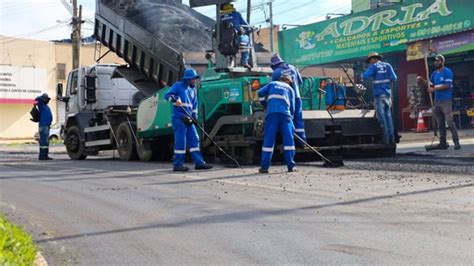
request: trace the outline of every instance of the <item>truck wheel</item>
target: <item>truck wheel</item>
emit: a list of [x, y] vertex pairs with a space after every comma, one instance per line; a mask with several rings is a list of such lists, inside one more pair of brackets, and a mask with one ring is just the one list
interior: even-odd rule
[[152, 160], [153, 156], [153, 147], [152, 142], [146, 141], [140, 138], [138, 138], [138, 142], [136, 146], [137, 154], [141, 162], [142, 161], [148, 161]]
[[68, 155], [71, 159], [76, 160], [82, 160], [86, 158], [87, 156], [85, 152], [85, 148], [84, 144], [81, 140], [80, 135], [80, 131], [78, 127], [76, 126], [72, 126], [67, 130], [66, 135], [65, 144]]
[[136, 160], [137, 158], [137, 152], [134, 137], [130, 127], [127, 122], [122, 122], [118, 127], [116, 134], [117, 140], [118, 145], [117, 150], [119, 154], [120, 159], [125, 161]]

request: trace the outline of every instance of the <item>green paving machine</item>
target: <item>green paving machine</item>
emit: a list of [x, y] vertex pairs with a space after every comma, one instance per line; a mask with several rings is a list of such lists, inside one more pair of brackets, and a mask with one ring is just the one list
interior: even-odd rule
[[[58, 88], [59, 99], [71, 103], [72, 99], [79, 102], [78, 107], [67, 113], [65, 144], [71, 159], [82, 159], [101, 150], [117, 149], [122, 160], [138, 159], [145, 161], [154, 159], [168, 160], [172, 157], [173, 145], [173, 132], [171, 124], [171, 104], [165, 101], [163, 96], [167, 91], [167, 85], [178, 81], [187, 65], [184, 51], [177, 50], [178, 45], [170, 45], [146, 27], [126, 15], [127, 5], [121, 0], [119, 5], [115, 1], [97, 0], [94, 36], [100, 43], [124, 59], [129, 64], [120, 66], [98, 66], [76, 70], [80, 72], [75, 85], [73, 72], [68, 79], [68, 94], [71, 87], [78, 87], [79, 93], [62, 97], [62, 88]], [[271, 81], [271, 70], [267, 63], [257, 62], [256, 52], [251, 48], [252, 69], [235, 66], [235, 56], [222, 53], [219, 48], [224, 32], [221, 27], [219, 5], [230, 1], [219, 0], [209, 1], [191, 1], [191, 7], [215, 4], [217, 21], [208, 33], [212, 38], [211, 48], [201, 54], [208, 60], [208, 69], [201, 74], [201, 81], [198, 88], [199, 106], [199, 122], [216, 143], [243, 163], [256, 163], [259, 159], [263, 136], [264, 110], [258, 101], [257, 90]], [[362, 151], [371, 151], [377, 154], [394, 154], [394, 146], [382, 145], [381, 130], [376, 120], [374, 111], [360, 108], [341, 110], [334, 109], [327, 100], [329, 84], [334, 84], [331, 89], [339, 88], [331, 77], [305, 77], [301, 92], [303, 103], [305, 127], [308, 142], [324, 153], [362, 154]], [[120, 91], [120, 86], [104, 88], [108, 78], [125, 81], [137, 90], [128, 90], [130, 102], [100, 104], [101, 98], [115, 98], [115, 90]], [[222, 157], [210, 138], [202, 138], [202, 153], [217, 160]], [[175, 8], [172, 12], [182, 12], [198, 18], [202, 15], [177, 1], [164, 1], [167, 8]], [[297, 152], [299, 158], [311, 160], [316, 158], [309, 149], [300, 148]], [[102, 80], [98, 79], [99, 68], [102, 74]], [[275, 153], [282, 152], [281, 144]], [[113, 97], [105, 97], [108, 92]]]

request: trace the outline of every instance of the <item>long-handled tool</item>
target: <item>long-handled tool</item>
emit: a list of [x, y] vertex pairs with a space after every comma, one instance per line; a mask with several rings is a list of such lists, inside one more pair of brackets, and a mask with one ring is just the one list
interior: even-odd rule
[[361, 101], [361, 106], [364, 110], [368, 105], [363, 96], [364, 96], [366, 89], [365, 87], [360, 84], [356, 84], [349, 74], [348, 71], [348, 70], [345, 66], [341, 65], [340, 66], [340, 67], [346, 75], [350, 82], [353, 86], [353, 89], [356, 91], [358, 99]]
[[321, 158], [324, 162], [323, 167], [331, 168], [335, 168], [344, 166], [344, 162], [341, 160], [330, 160], [321, 153], [316, 149], [299, 136], [296, 134], [293, 135], [302, 143], [309, 148]]
[[216, 148], [220, 151], [228, 158], [234, 162], [236, 167], [241, 168], [242, 168], [238, 161], [233, 157], [229, 154], [213, 140], [213, 139], [198, 122], [183, 106], [179, 106], [188, 116], [192, 121], [211, 142]]

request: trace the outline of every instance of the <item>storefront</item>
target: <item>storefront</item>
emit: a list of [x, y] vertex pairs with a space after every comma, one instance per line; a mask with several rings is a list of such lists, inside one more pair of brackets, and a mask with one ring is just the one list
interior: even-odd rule
[[[472, 38], [474, 27], [474, 6], [470, 0], [424, 0], [420, 1], [406, 0], [401, 3], [304, 26], [280, 32], [279, 37], [279, 51], [285, 60], [302, 68], [315, 65], [324, 66], [336, 66], [342, 64], [353, 68], [357, 81], [359, 75], [366, 67], [365, 58], [369, 52], [376, 51], [384, 55], [384, 60], [392, 64], [399, 78], [393, 86], [394, 110], [397, 126], [401, 130], [407, 131], [416, 127], [416, 121], [413, 117], [413, 107], [410, 103], [410, 92], [416, 84], [416, 76], [427, 76], [426, 61], [430, 67], [428, 71], [432, 72], [432, 56], [436, 53], [445, 53], [447, 61], [447, 66], [451, 68], [455, 75], [455, 85], [453, 106], [457, 112], [456, 121], [461, 128], [471, 127], [472, 118], [467, 116], [469, 108], [473, 108], [474, 78], [474, 50]], [[413, 58], [411, 49], [415, 44], [430, 47], [434, 49], [424, 51], [421, 57]], [[363, 83], [369, 88], [366, 98], [371, 99], [371, 82]], [[416, 44], [420, 42], [428, 42], [429, 44]], [[429, 116], [429, 111], [423, 113]]]

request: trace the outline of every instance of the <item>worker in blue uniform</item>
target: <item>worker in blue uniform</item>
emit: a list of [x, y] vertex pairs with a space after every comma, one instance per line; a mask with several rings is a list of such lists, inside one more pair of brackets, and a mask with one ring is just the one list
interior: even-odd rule
[[375, 109], [378, 121], [383, 130], [383, 140], [384, 144], [395, 144], [395, 139], [394, 128], [391, 111], [391, 107], [392, 103], [391, 98], [391, 83], [396, 81], [397, 77], [392, 66], [388, 63], [382, 61], [382, 56], [375, 52], [371, 52], [368, 56], [367, 61], [370, 65], [366, 71], [362, 75], [362, 81], [371, 78], [373, 79], [373, 89]]
[[197, 96], [196, 81], [199, 77], [196, 71], [191, 68], [186, 68], [181, 81], [176, 82], [168, 91], [164, 96], [165, 100], [169, 101], [173, 103], [172, 120], [172, 124], [174, 132], [174, 154], [173, 171], [182, 172], [188, 171], [190, 169], [184, 166], [186, 152], [186, 148], [188, 148], [195, 165], [195, 170], [200, 170], [211, 169], [212, 167], [205, 162], [200, 151], [200, 145], [198, 133], [194, 124], [197, 120], [198, 110], [198, 101]]
[[35, 99], [35, 103], [39, 111], [39, 126], [38, 130], [39, 136], [39, 160], [53, 160], [49, 156], [49, 137], [50, 127], [52, 122], [53, 116], [50, 108], [48, 104], [51, 98], [49, 97], [47, 93], [43, 93], [43, 94]]
[[248, 24], [243, 18], [241, 14], [235, 9], [234, 5], [230, 3], [226, 3], [221, 5], [221, 11], [220, 9], [221, 17], [221, 22], [231, 23], [232, 24], [234, 28], [236, 33], [239, 32], [240, 28], [243, 27], [245, 28], [247, 35], [250, 31], [250, 29]]
[[261, 88], [258, 92], [259, 100], [266, 110], [264, 125], [264, 137], [262, 149], [261, 166], [259, 170], [260, 173], [267, 173], [270, 167], [277, 133], [278, 131], [282, 134], [284, 153], [284, 158], [287, 165], [288, 172], [292, 172], [295, 171], [295, 163], [294, 158], [295, 154], [294, 133], [295, 131], [293, 121], [293, 116], [295, 112], [295, 97], [293, 89], [290, 85], [291, 83], [291, 76], [285, 74], [281, 76], [279, 81], [274, 81]]
[[431, 76], [431, 82], [429, 86], [426, 80], [419, 76], [417, 77], [418, 81], [424, 83], [430, 93], [434, 93], [434, 108], [433, 112], [435, 117], [440, 134], [440, 140], [439, 144], [427, 147], [426, 150], [444, 150], [448, 149], [449, 145], [447, 141], [446, 128], [446, 124], [447, 124], [451, 132], [454, 144], [455, 144], [455, 150], [461, 149], [458, 132], [457, 131], [453, 116], [452, 106], [453, 92], [453, 73], [450, 68], [445, 67], [445, 57], [439, 53], [435, 58], [434, 66], [435, 70]]
[[[302, 100], [300, 94], [300, 86], [302, 86], [303, 82], [302, 78], [299, 72], [295, 66], [285, 63], [283, 59], [277, 54], [274, 54], [271, 59], [271, 68], [273, 69], [272, 80], [275, 81], [280, 80], [282, 75], [289, 75], [292, 79], [291, 87], [292, 87], [294, 92], [295, 98], [295, 111], [293, 121], [295, 128], [296, 133], [301, 139], [306, 140], [305, 130], [303, 117]], [[304, 146], [304, 144], [297, 141], [298, 145]]]

